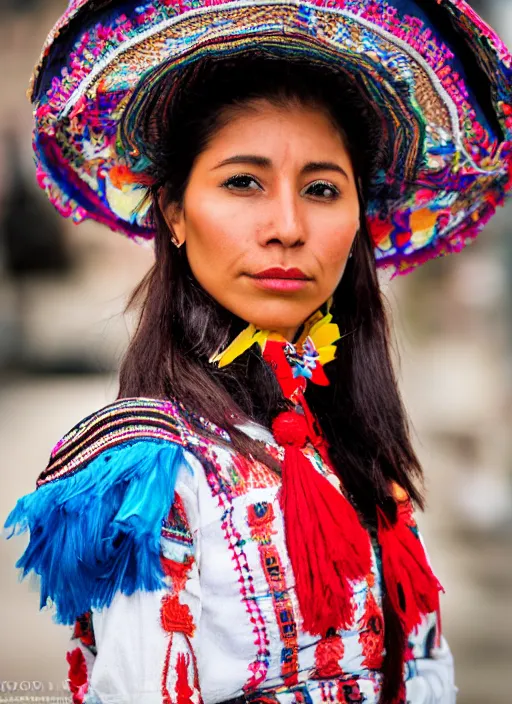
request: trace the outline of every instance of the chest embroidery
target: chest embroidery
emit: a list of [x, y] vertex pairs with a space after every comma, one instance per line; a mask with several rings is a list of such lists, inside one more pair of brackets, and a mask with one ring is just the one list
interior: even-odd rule
[[296, 685], [298, 681], [298, 651], [297, 628], [294, 616], [293, 607], [288, 591], [282, 564], [277, 548], [272, 542], [272, 536], [275, 532], [273, 525], [275, 516], [272, 504], [267, 502], [260, 502], [249, 506], [247, 519], [252, 538], [257, 542], [261, 563], [269, 588], [282, 643], [281, 658], [281, 674], [286, 685], [291, 686]]

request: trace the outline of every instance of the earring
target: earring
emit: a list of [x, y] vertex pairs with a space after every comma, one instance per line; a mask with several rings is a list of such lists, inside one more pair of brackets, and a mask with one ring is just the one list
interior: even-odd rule
[[358, 230], [354, 239], [353, 243], [351, 247], [350, 252], [348, 257], [349, 259], [353, 257], [353, 252], [355, 244], [355, 240], [356, 240], [360, 233], [360, 230]]

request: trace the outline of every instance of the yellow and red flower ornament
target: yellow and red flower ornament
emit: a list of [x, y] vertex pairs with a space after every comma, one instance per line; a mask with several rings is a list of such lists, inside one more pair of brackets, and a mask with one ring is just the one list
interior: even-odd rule
[[305, 324], [302, 332], [296, 343], [291, 343], [279, 334], [274, 332], [261, 330], [250, 324], [242, 331], [224, 351], [214, 357], [212, 361], [224, 368], [254, 345], [259, 345], [264, 358], [274, 371], [286, 398], [299, 403], [299, 396], [304, 393], [308, 381], [325, 387], [329, 382], [322, 366], [335, 359], [336, 351], [336, 343], [341, 337], [338, 325], [334, 323], [332, 313], [317, 311]]

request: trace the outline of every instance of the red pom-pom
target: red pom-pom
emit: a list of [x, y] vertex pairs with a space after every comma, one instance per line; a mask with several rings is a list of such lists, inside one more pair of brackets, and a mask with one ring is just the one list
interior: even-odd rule
[[294, 411], [284, 411], [275, 418], [272, 425], [273, 433], [276, 440], [281, 446], [293, 446], [301, 448], [305, 446], [308, 439], [309, 431], [307, 422], [304, 416]]

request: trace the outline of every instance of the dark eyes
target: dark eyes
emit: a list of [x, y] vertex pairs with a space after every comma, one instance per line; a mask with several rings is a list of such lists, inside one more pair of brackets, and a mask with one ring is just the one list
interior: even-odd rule
[[[301, 192], [301, 195], [308, 196], [318, 200], [336, 200], [340, 195], [338, 188], [331, 183], [319, 180], [307, 185]], [[242, 174], [231, 177], [221, 185], [229, 190], [241, 193], [248, 193], [252, 191], [262, 190], [261, 185], [257, 182], [255, 178], [249, 175]]]
[[338, 189], [331, 183], [323, 181], [317, 181], [309, 185], [301, 192], [303, 194], [326, 200], [334, 200], [339, 197], [340, 193]]
[[245, 191], [256, 190], [261, 188], [257, 181], [252, 177], [248, 175], [237, 175], [229, 178], [223, 185], [223, 186], [230, 190], [239, 191]]

